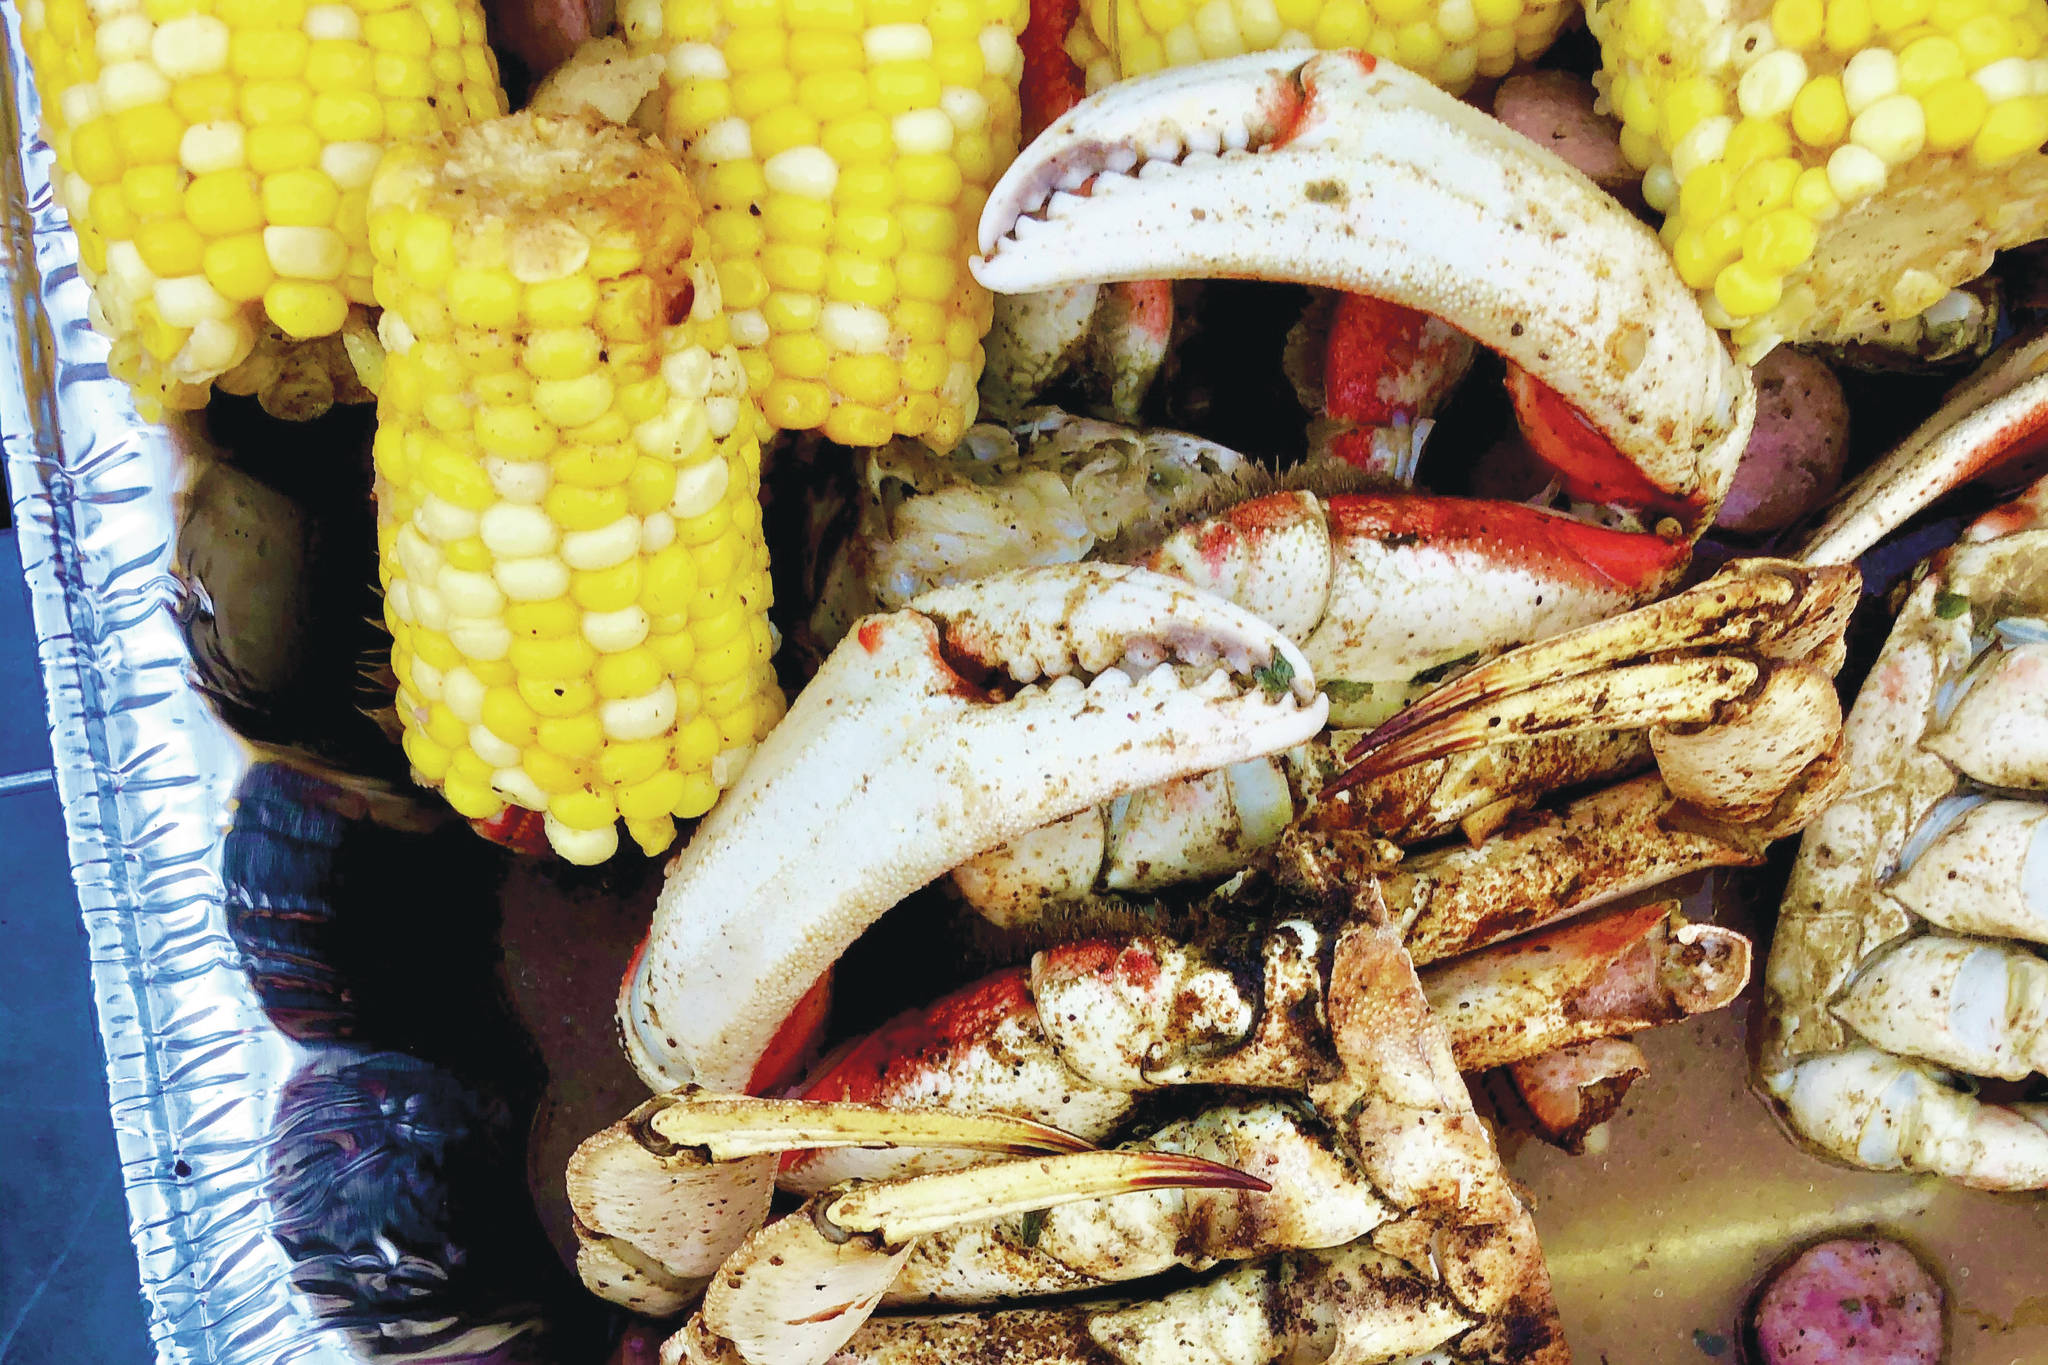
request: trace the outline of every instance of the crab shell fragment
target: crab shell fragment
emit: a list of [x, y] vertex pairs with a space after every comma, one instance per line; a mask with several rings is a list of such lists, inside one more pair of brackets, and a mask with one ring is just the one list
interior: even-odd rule
[[1288, 280], [1371, 295], [1444, 318], [1540, 381], [1614, 448], [1608, 485], [1678, 517], [1692, 535], [1710, 523], [1746, 444], [1756, 404], [1746, 369], [1733, 360], [1653, 234], [1564, 161], [1396, 65], [1344, 50], [1307, 58], [1288, 52], [1254, 54], [1117, 83], [1076, 106], [1025, 149], [993, 191], [981, 220], [975, 277], [1000, 294], [1145, 278], [1225, 277]]

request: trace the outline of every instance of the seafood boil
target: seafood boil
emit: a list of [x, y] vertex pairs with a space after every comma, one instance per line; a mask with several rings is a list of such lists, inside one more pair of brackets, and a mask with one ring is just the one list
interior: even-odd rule
[[[617, 1040], [649, 1098], [598, 1117], [549, 1193], [573, 1211], [575, 1272], [595, 1296], [662, 1323], [660, 1359], [675, 1362], [1567, 1362], [1535, 1206], [1501, 1163], [1509, 1131], [1586, 1151], [1651, 1070], [1637, 1035], [1730, 1006], [1752, 978], [1751, 939], [1680, 911], [1681, 879], [1761, 866], [1802, 836], [1767, 963], [1759, 1099], [1826, 1158], [2012, 1190], [2048, 1187], [2048, 973], [2039, 960], [2043, 482], [1984, 513], [1982, 492], [2039, 476], [2044, 333], [2011, 329], [1993, 267], [2048, 230], [2048, 5], [1779, 0], [1705, 14], [1672, 0], [1587, 4], [1598, 70], [1530, 69], [1580, 14], [1563, 3], [908, 0], [623, 0], [616, 13], [500, 14], [463, 1], [23, 0], [23, 28], [108, 361], [150, 417], [250, 399], [280, 420], [375, 401], [368, 467], [383, 629], [378, 710], [422, 795], [513, 851], [583, 865], [664, 856], [666, 879], [616, 994]], [[1922, 370], [1980, 351], [1989, 359], [1902, 443], [1869, 431], [1846, 356]], [[840, 970], [861, 939], [910, 902], [944, 913], [975, 972], [877, 982]], [[1859, 559], [1966, 484], [1978, 514], [1890, 605], [1865, 601]], [[1820, 1247], [1760, 1299], [1759, 1348], [1799, 1360], [1808, 1284], [1855, 1278]], [[1897, 625], [1861, 683], [1851, 617], [1892, 605]], [[1908, 1350], [1941, 1333], [1941, 1289], [1912, 1282]], [[837, 1029], [836, 1000], [885, 993], [877, 1027]], [[1909, 1252], [1870, 1242], [1865, 1276], [1907, 1280]], [[538, 82], [515, 113], [496, 53]]]

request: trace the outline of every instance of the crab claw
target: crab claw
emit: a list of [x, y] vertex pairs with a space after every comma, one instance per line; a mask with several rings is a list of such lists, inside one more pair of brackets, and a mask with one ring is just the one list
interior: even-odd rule
[[865, 927], [909, 892], [979, 853], [1081, 809], [1142, 787], [1287, 749], [1316, 735], [1328, 713], [1305, 658], [1276, 631], [1242, 609], [1156, 573], [1122, 566], [1075, 564], [1005, 574], [924, 595], [899, 612], [865, 618], [836, 649], [672, 868], [644, 950], [622, 988], [618, 1013], [628, 1057], [652, 1089], [743, 1087], [789, 1009]]
[[[1347, 756], [1360, 762], [1331, 786], [1338, 790], [1416, 763], [1499, 742], [1572, 732], [1649, 728], [1661, 762], [1670, 754], [1701, 774], [1726, 779], [1728, 742], [1675, 732], [1672, 727], [1743, 725], [1778, 744], [1783, 752], [1745, 755], [1771, 804], [1792, 776], [1834, 745], [1841, 719], [1828, 678], [1841, 662], [1841, 640], [1861, 582], [1854, 569], [1838, 566], [1806, 568], [1784, 561], [1742, 560], [1693, 589], [1629, 613], [1514, 651], [1438, 690], [1366, 736]], [[1741, 802], [1716, 801], [1717, 811], [1734, 819], [1754, 815], [1755, 792]]]
[[1565, 162], [1405, 70], [1362, 53], [1274, 51], [1176, 69], [1106, 87], [1054, 122], [1011, 166], [984, 207], [973, 274], [991, 290], [1010, 294], [1067, 284], [1153, 278], [1222, 277], [1286, 280], [1370, 295], [1441, 317], [1555, 391], [1612, 449], [1592, 486], [1645, 487], [1694, 534], [1711, 520], [1747, 441], [1756, 402], [1745, 369], [1731, 358], [1655, 235]]
[[896, 1110], [865, 1104], [763, 1099], [693, 1093], [658, 1096], [579, 1146], [568, 1165], [566, 1185], [576, 1220], [579, 1274], [594, 1293], [638, 1311], [663, 1316], [679, 1310], [739, 1243], [766, 1216], [778, 1153], [796, 1149], [933, 1145], [1012, 1154], [1068, 1154], [1088, 1149], [1084, 1140], [1031, 1120], [1003, 1116]]
[[671, 1345], [675, 1359], [753, 1365], [822, 1365], [869, 1318], [921, 1237], [941, 1230], [1104, 1196], [1164, 1188], [1269, 1189], [1264, 1180], [1202, 1158], [1155, 1151], [1116, 1151], [1043, 1158], [875, 1184], [856, 1184], [815, 1197], [803, 1209], [758, 1231], [732, 1255], [706, 1293], [703, 1308]]

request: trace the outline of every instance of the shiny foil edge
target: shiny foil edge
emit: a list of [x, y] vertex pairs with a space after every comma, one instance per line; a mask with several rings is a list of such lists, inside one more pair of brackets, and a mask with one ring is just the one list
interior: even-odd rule
[[176, 494], [188, 470], [176, 432], [140, 420], [124, 385], [106, 371], [107, 344], [87, 324], [88, 288], [78, 273], [76, 241], [51, 193], [52, 152], [37, 134], [40, 119], [14, 0], [0, 0], [0, 124], [13, 152], [0, 160], [0, 337], [0, 429], [49, 709], [54, 766], [90, 957], [90, 974], [141, 1287], [158, 1360], [166, 1365], [339, 1364], [364, 1358], [293, 1281], [291, 1256], [273, 1236], [264, 1162], [284, 1086], [307, 1053], [273, 1026], [260, 1005], [228, 929], [222, 871], [223, 841], [249, 754], [197, 689], [176, 612], [183, 588], [173, 573], [178, 521]]

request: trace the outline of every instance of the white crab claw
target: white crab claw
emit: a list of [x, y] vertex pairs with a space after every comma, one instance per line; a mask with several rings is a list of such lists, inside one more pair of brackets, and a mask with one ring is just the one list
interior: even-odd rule
[[[1712, 513], [1746, 444], [1756, 405], [1746, 369], [1733, 361], [1653, 233], [1566, 163], [1407, 71], [1362, 53], [1276, 51], [1199, 64], [1115, 84], [1075, 106], [1025, 149], [995, 188], [982, 215], [974, 275], [995, 292], [1014, 293], [1073, 283], [1196, 277], [1275, 278], [1373, 295], [1441, 317], [1558, 391], [1659, 491]], [[1213, 141], [1234, 151], [1189, 155]]]
[[[833, 653], [671, 870], [645, 949], [621, 992], [620, 1019], [627, 1053], [650, 1087], [743, 1089], [791, 1007], [867, 925], [907, 894], [971, 857], [1037, 827], [1128, 791], [1292, 747], [1317, 734], [1328, 712], [1305, 659], [1284, 637], [1240, 608], [1153, 572], [1122, 566], [1083, 564], [1019, 571], [924, 595], [903, 611], [863, 619]], [[1133, 687], [1119, 667], [1145, 671]]]

